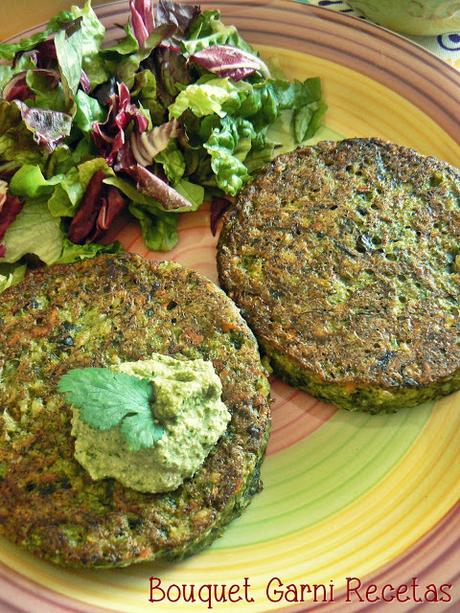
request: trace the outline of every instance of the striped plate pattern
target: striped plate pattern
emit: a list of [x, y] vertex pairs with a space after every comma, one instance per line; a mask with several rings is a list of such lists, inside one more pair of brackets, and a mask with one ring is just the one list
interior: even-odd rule
[[[273, 379], [273, 430], [263, 471], [264, 490], [208, 551], [177, 564], [145, 564], [121, 570], [69, 572], [41, 561], [5, 541], [0, 541], [0, 611], [90, 611], [111, 610], [129, 612], [146, 610], [173, 611], [205, 610], [203, 603], [148, 603], [148, 577], [159, 576], [165, 584], [241, 583], [248, 576], [254, 603], [218, 603], [214, 610], [240, 611], [309, 610], [321, 607], [309, 600], [302, 604], [269, 601], [265, 591], [268, 580], [277, 575], [284, 583], [334, 584], [336, 598], [326, 606], [331, 611], [366, 611], [370, 603], [346, 602], [343, 589], [347, 577], [358, 577], [364, 583], [403, 585], [415, 577], [420, 585], [453, 583], [452, 601], [436, 610], [460, 610], [460, 462], [460, 394], [392, 415], [372, 416], [339, 411]], [[285, 1], [205, 2], [201, 4], [222, 10], [226, 23], [234, 23], [247, 38], [256, 44], [266, 58], [275, 57], [289, 77], [322, 76], [330, 111], [319, 138], [339, 138], [343, 136], [380, 136], [459, 165], [460, 155], [460, 129], [458, 118], [460, 75], [426, 51], [383, 29], [336, 13]], [[209, 209], [205, 207], [197, 213], [181, 216], [179, 244], [174, 251], [164, 255], [147, 251], [136, 225], [124, 218], [112, 232], [127, 249], [153, 259], [173, 259], [199, 271], [216, 281], [215, 240], [209, 230]], [[109, 4], [97, 10], [113, 38], [117, 36], [116, 24], [126, 20], [126, 3]], [[392, 611], [426, 610], [434, 605], [410, 602], [390, 605]]]

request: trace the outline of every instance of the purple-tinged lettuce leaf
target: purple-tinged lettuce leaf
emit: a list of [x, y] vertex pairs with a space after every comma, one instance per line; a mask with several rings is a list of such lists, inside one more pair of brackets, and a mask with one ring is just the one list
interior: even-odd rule
[[91, 83], [88, 76], [84, 70], [82, 70], [80, 78], [80, 85], [85, 94], [89, 94], [91, 90]]
[[138, 164], [133, 168], [132, 175], [137, 181], [137, 188], [140, 192], [153, 198], [159, 202], [165, 210], [172, 211], [181, 209], [184, 210], [193, 210], [193, 203], [188, 200], [177, 191], [160, 178]]
[[27, 73], [26, 71], [22, 71], [13, 76], [11, 80], [6, 83], [3, 89], [2, 96], [3, 99], [9, 102], [16, 100], [24, 101], [32, 97], [33, 93], [28, 86], [26, 78]]
[[71, 242], [78, 244], [83, 244], [94, 229], [96, 222], [102, 203], [103, 182], [105, 175], [104, 170], [98, 170], [92, 177], [88, 185], [82, 200], [70, 224], [68, 235]]
[[46, 156], [47, 152], [40, 149], [37, 143], [34, 139], [34, 135], [28, 128], [22, 118], [21, 112], [16, 102], [10, 103], [0, 99], [0, 173], [8, 173], [25, 163], [43, 163]]
[[146, 67], [150, 68], [157, 76], [158, 97], [164, 106], [169, 106], [172, 102], [175, 96], [182, 90], [184, 86], [191, 84], [193, 80], [186, 59], [180, 52], [171, 47], [158, 47], [146, 63]]
[[105, 170], [101, 169], [94, 173], [88, 184], [82, 200], [75, 215], [72, 220], [69, 229], [68, 236], [71, 242], [78, 244], [82, 244], [88, 241], [92, 242], [98, 239], [107, 231], [114, 220], [127, 204], [126, 200], [122, 195], [119, 190], [114, 187], [104, 184], [105, 174]]
[[118, 189], [108, 186], [103, 196], [101, 205], [95, 224], [93, 231], [88, 238], [91, 241], [95, 241], [101, 238], [110, 227], [112, 223], [115, 219], [128, 204], [126, 199], [122, 195]]
[[70, 134], [72, 123], [72, 117], [64, 113], [45, 109], [32, 108], [20, 101], [16, 101], [12, 103], [17, 105], [19, 109], [24, 123], [28, 129], [32, 132], [34, 141], [51, 152], [64, 138]]
[[[7, 185], [5, 181], [0, 181], [0, 241], [3, 239], [9, 226], [13, 223], [21, 210], [23, 205], [18, 197], [7, 194]], [[0, 257], [4, 257], [6, 254], [6, 246], [0, 243]]]
[[178, 136], [179, 132], [179, 123], [176, 118], [170, 121], [154, 128], [150, 131], [145, 131], [142, 133], [132, 132], [130, 141], [132, 150], [137, 163], [143, 166], [148, 166], [152, 164], [155, 158], [159, 153], [167, 148], [170, 141]]
[[260, 73], [266, 78], [271, 77], [268, 68], [264, 62], [257, 56], [229, 45], [215, 45], [197, 52], [189, 57], [189, 61], [197, 64], [206, 70], [221, 77], [227, 77], [237, 81], [247, 78], [256, 72]]
[[56, 48], [54, 42], [54, 38], [50, 38], [43, 41], [32, 51], [29, 52], [35, 55], [35, 61], [37, 68], [50, 69], [57, 69], [57, 59]]
[[130, 0], [129, 4], [130, 8], [131, 23], [134, 34], [138, 42], [140, 48], [142, 48], [152, 32], [155, 26], [154, 22], [152, 0]]
[[105, 177], [113, 174], [113, 172], [102, 157], [92, 157], [92, 158], [79, 164], [77, 167], [70, 167], [64, 177], [55, 187], [53, 195], [48, 199], [48, 208], [53, 217], [73, 217], [84, 196], [91, 179], [97, 171], [102, 171]]

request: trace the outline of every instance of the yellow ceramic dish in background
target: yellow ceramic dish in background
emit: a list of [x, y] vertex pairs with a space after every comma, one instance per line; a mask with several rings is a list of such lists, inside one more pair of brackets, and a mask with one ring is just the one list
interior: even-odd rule
[[[335, 602], [328, 603], [328, 612], [357, 611], [367, 603], [342, 603], [340, 590], [347, 576], [383, 583], [403, 584], [417, 574], [421, 583], [456, 583], [460, 545], [460, 514], [457, 505], [460, 495], [460, 394], [392, 415], [373, 416], [336, 410], [275, 380], [273, 387], [273, 431], [263, 472], [264, 490], [244, 513], [209, 550], [176, 564], [147, 564], [113, 571], [68, 571], [42, 561], [3, 540], [0, 544], [0, 608], [20, 602], [23, 609], [51, 613], [66, 609], [92, 611], [97, 607], [124, 612], [205, 610], [202, 603], [149, 603], [148, 577], [160, 576], [164, 584], [240, 583], [248, 576], [254, 602], [218, 604], [215, 611], [268, 611], [286, 607], [288, 602], [269, 602], [264, 591], [270, 578], [278, 576], [286, 583], [335, 583]], [[321, 138], [380, 136], [458, 165], [460, 160], [460, 129], [457, 112], [460, 95], [460, 74], [413, 44], [369, 24], [321, 9], [279, 1], [242, 3], [204, 0], [202, 4], [222, 9], [226, 23], [234, 23], [245, 37], [257, 44], [265, 57], [276, 57], [289, 77], [321, 76], [329, 108]], [[117, 236], [125, 248], [154, 259], [172, 258], [215, 279], [215, 239], [210, 234], [208, 209], [181, 217], [179, 246], [170, 254], [148, 252], [135, 222], [122, 227]], [[126, 22], [126, 1], [99, 9], [111, 37], [117, 36], [113, 24]], [[460, 606], [460, 590], [453, 590], [451, 606]], [[308, 601], [308, 611], [316, 608]], [[295, 610], [306, 610], [301, 603]]]

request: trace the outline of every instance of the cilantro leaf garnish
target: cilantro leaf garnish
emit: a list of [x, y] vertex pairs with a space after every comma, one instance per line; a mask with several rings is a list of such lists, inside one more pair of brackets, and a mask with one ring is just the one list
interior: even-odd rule
[[165, 431], [161, 424], [155, 420], [152, 410], [153, 395], [153, 388], [149, 381], [124, 373], [118, 373], [107, 368], [82, 368], [71, 370], [61, 377], [58, 386], [58, 391], [65, 395], [67, 401], [79, 410], [80, 419], [92, 428], [105, 431], [120, 425], [120, 431], [131, 451], [135, 451], [152, 447], [163, 435]]

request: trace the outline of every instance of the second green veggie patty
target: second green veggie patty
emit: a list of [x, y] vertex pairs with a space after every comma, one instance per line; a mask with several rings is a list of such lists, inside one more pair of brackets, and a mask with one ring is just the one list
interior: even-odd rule
[[339, 142], [325, 142], [278, 157], [240, 194], [235, 207], [227, 213], [218, 248], [218, 267], [222, 286], [241, 309], [277, 373], [294, 385], [345, 408], [378, 412], [412, 405], [447, 394], [460, 388], [459, 306], [460, 172], [444, 162], [417, 154], [411, 149], [373, 139], [352, 139]]

